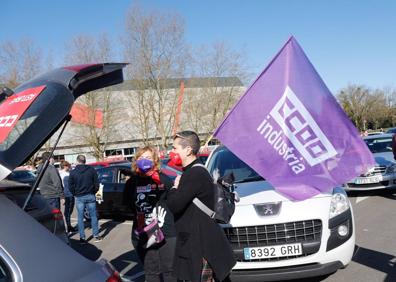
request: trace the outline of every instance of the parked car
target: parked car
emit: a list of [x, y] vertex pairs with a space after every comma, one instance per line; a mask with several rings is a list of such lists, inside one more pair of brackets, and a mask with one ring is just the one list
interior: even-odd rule
[[[123, 164], [113, 165], [97, 169], [99, 181], [103, 186], [103, 196], [102, 194], [103, 201], [97, 203], [97, 209], [98, 217], [117, 218], [115, 217], [126, 218], [132, 218], [133, 214], [134, 213], [130, 207], [124, 200], [124, 194], [125, 184], [128, 178], [132, 176], [131, 169], [131, 163], [121, 163]], [[167, 175], [173, 180], [181, 172], [161, 163], [161, 169], [163, 173]], [[85, 217], [89, 219], [89, 214], [85, 212]]]
[[318, 276], [333, 273], [338, 269], [347, 266], [351, 260], [355, 245], [355, 236], [353, 214], [351, 205], [344, 190], [340, 187], [333, 188], [327, 193], [322, 193], [304, 201], [292, 201], [277, 192], [271, 184], [265, 180], [224, 146], [220, 146], [212, 152], [206, 164], [207, 168], [212, 174], [217, 170], [221, 176], [233, 171], [236, 181], [236, 190], [239, 194], [240, 200], [236, 205], [235, 212], [229, 223], [222, 226], [237, 259], [237, 263], [232, 271], [231, 276], [231, 281], [273, 281], [295, 279]]
[[65, 281], [76, 282], [108, 281], [121, 282], [119, 275], [110, 264], [103, 260], [96, 262], [87, 259], [52, 235], [51, 233], [9, 199], [2, 193], [0, 193], [0, 220], [2, 227], [0, 234], [0, 281], [9, 282]]
[[353, 179], [344, 185], [345, 191], [359, 191], [383, 189], [396, 189], [396, 165], [392, 150], [392, 138], [393, 134], [380, 134], [382, 135], [368, 136], [363, 138], [363, 139], [372, 153], [376, 162], [376, 165], [365, 173]]
[[381, 131], [371, 131], [370, 133], [369, 131], [367, 135], [369, 136], [376, 135], [380, 135], [385, 133]]
[[123, 164], [127, 164], [130, 163], [129, 161], [125, 160], [114, 160], [112, 161], [101, 161], [89, 163], [86, 165], [89, 165], [97, 169], [110, 166], [113, 165]]
[[386, 133], [391, 134], [395, 134], [396, 132], [396, 127], [392, 128], [389, 128], [386, 132]]
[[35, 183], [37, 176], [32, 171], [25, 169], [14, 169], [6, 178], [6, 179], [15, 181], [17, 182], [29, 184], [31, 187]]
[[[123, 196], [126, 182], [131, 175], [131, 163], [125, 163], [123, 164], [115, 165], [99, 168], [97, 170], [99, 181], [103, 186], [103, 193], [102, 195], [103, 201], [97, 204], [97, 209], [98, 217], [108, 217], [112, 218], [117, 217], [123, 217], [130, 218], [133, 216], [133, 212], [129, 205], [125, 204]], [[88, 214], [84, 215], [88, 218], [89, 216]]]
[[[62, 213], [59, 209], [53, 208], [46, 201], [39, 193], [35, 193], [26, 208], [26, 212], [46, 228], [60, 239], [67, 244], [69, 244], [69, 240], [67, 236]], [[0, 194], [4, 194], [6, 196], [13, 202], [20, 207], [24, 207], [23, 206], [31, 188], [31, 186], [26, 184], [20, 183], [13, 181], [6, 180], [2, 180], [0, 183]]]
[[[119, 83], [123, 81], [122, 69], [126, 64], [93, 64], [60, 68], [39, 76], [17, 87], [14, 92], [6, 91], [0, 95], [0, 111], [1, 115], [0, 138], [0, 180], [4, 180], [15, 168], [25, 163], [31, 156], [37, 152], [48, 139], [71, 119], [70, 112], [75, 100], [80, 96], [91, 91]], [[26, 188], [20, 188], [20, 184], [3, 182], [0, 188], [3, 192], [0, 195], [0, 221], [2, 226], [0, 234], [0, 264], [2, 281], [16, 281], [33, 282], [40, 281], [97, 282], [122, 281], [119, 275], [107, 261], [93, 262], [88, 260], [57, 238], [29, 214], [41, 212], [41, 206], [37, 203], [40, 199], [39, 194], [33, 196], [24, 210], [20, 208], [22, 202], [26, 201]], [[15, 192], [19, 189], [23, 190], [20, 194]]]

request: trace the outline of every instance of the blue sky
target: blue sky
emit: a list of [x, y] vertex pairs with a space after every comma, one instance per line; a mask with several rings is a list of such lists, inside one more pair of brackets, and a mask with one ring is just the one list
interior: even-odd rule
[[[186, 39], [193, 45], [210, 44], [217, 41], [224, 41], [237, 50], [243, 50], [252, 73], [252, 80], [261, 72], [290, 36], [294, 35], [329, 88], [334, 94], [349, 83], [363, 84], [371, 88], [395, 87], [396, 53], [396, 1], [324, 1], [316, 0], [308, 1], [258, 0], [242, 1], [230, 0], [224, 1], [202, 0], [198, 1], [166, 0], [146, 1], [139, 1], [144, 8], [178, 12], [184, 18], [186, 26]], [[126, 10], [132, 5], [134, 1], [118, 0], [74, 0], [56, 1], [0, 0], [0, 41], [16, 41], [26, 38], [33, 39], [36, 44], [45, 51], [52, 49], [52, 55], [55, 59], [62, 57], [65, 43], [76, 34], [98, 35], [104, 33], [111, 36], [117, 45], [118, 36], [123, 33]]]

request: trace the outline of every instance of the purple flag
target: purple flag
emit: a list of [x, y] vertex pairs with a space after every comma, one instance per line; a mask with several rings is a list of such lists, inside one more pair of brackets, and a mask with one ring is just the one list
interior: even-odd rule
[[263, 72], [240, 99], [216, 131], [215, 136], [237, 156], [270, 182], [277, 191], [294, 200], [303, 200], [342, 184], [365, 172], [375, 164], [373, 157], [366, 145], [359, 135], [358, 131], [341, 108], [312, 65], [295, 39], [292, 36]]

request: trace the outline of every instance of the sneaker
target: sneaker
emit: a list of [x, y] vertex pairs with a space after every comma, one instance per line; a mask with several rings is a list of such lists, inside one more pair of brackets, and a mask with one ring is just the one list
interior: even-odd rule
[[103, 237], [99, 236], [95, 236], [97, 237], [94, 237], [94, 242], [99, 242], [103, 240]]
[[82, 244], [87, 244], [87, 243], [86, 239], [80, 238], [79, 243]]

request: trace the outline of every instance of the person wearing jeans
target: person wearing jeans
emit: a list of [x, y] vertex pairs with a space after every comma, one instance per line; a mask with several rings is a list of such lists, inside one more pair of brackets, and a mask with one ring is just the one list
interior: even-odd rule
[[84, 211], [86, 207], [88, 211], [91, 219], [91, 224], [93, 235], [96, 240], [99, 236], [99, 234], [98, 221], [96, 211], [96, 199], [95, 195], [91, 194], [87, 194], [82, 196], [76, 197], [76, 205], [78, 216], [78, 229], [80, 237], [84, 240], [85, 240], [84, 224]]
[[91, 220], [92, 231], [93, 231], [94, 242], [98, 242], [102, 240], [102, 238], [99, 234], [98, 225], [98, 219], [96, 213], [96, 199], [95, 194], [99, 188], [99, 183], [97, 174], [94, 168], [85, 164], [86, 163], [86, 159], [84, 155], [77, 155], [77, 165], [74, 170], [71, 171], [69, 177], [69, 189], [73, 196], [75, 197], [78, 216], [78, 227], [80, 238], [80, 243], [86, 243], [86, 240], [84, 227], [84, 209], [87, 208], [89, 212]]
[[59, 173], [61, 177], [64, 190], [65, 203], [64, 204], [64, 215], [67, 227], [67, 232], [70, 234], [77, 231], [76, 228], [71, 225], [71, 215], [73, 211], [75, 203], [75, 200], [69, 189], [69, 178], [70, 170], [71, 166], [69, 162], [63, 160], [60, 164], [61, 169]]

